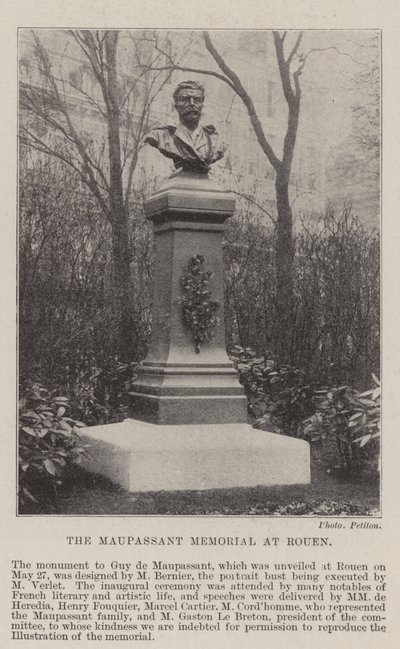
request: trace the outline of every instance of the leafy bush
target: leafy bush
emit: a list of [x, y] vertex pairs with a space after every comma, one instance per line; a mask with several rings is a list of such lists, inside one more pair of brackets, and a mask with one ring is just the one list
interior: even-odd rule
[[252, 349], [236, 346], [231, 354], [234, 361], [249, 401], [249, 415], [254, 426], [268, 431], [307, 439], [318, 446], [322, 462], [335, 470], [348, 473], [363, 470], [376, 471], [379, 458], [380, 412], [380, 388], [378, 378], [373, 374], [375, 386], [368, 391], [360, 392], [348, 386], [323, 388], [312, 383], [302, 370], [261, 357], [257, 357]]
[[114, 357], [104, 362], [103, 368], [92, 366], [80, 372], [76, 381], [67, 389], [71, 416], [84, 420], [87, 425], [97, 425], [122, 421], [127, 415], [127, 396], [132, 381], [135, 377], [135, 369], [138, 363], [121, 363]]
[[293, 436], [301, 435], [301, 424], [305, 417], [309, 416], [314, 410], [313, 399], [313, 388], [307, 380], [306, 374], [302, 370], [262, 357], [256, 357], [255, 352], [250, 349], [236, 346], [231, 354], [239, 373], [240, 379], [249, 400], [249, 413], [256, 427]]
[[376, 469], [379, 458], [380, 414], [380, 387], [378, 378], [374, 375], [375, 388], [361, 393], [347, 386], [317, 391], [315, 397], [316, 405], [314, 414], [304, 421], [304, 436], [312, 442], [321, 442], [333, 440], [336, 445], [338, 458], [333, 468], [352, 472], [366, 468]]
[[72, 464], [79, 464], [83, 455], [86, 451], [86, 446], [82, 444], [79, 435], [79, 428], [86, 425], [81, 422], [65, 416], [68, 405], [68, 398], [49, 392], [39, 383], [32, 383], [29, 388], [20, 405], [19, 450], [19, 502], [22, 507], [30, 502], [36, 503], [45, 494], [53, 499], [56, 504], [57, 497], [57, 489], [63, 482], [68, 466]]

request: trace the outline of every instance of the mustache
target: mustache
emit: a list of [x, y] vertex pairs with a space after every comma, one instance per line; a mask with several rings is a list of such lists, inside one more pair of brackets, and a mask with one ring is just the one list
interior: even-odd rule
[[183, 111], [183, 113], [200, 113], [200, 109], [196, 107], [191, 106], [186, 108]]

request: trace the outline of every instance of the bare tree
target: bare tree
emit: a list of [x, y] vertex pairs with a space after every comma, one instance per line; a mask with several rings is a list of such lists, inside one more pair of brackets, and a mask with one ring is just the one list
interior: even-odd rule
[[[131, 358], [134, 322], [132, 317], [129, 233], [129, 204], [134, 174], [143, 135], [148, 126], [150, 110], [155, 98], [168, 79], [170, 73], [151, 71], [151, 66], [162, 61], [162, 56], [149, 46], [144, 34], [123, 33], [129, 39], [130, 53], [129, 69], [122, 75], [122, 62], [118, 47], [121, 33], [113, 30], [79, 30], [64, 33], [63, 47], [56, 54], [45, 46], [37, 31], [32, 33], [34, 71], [30, 78], [22, 80], [20, 90], [21, 123], [20, 136], [22, 142], [38, 151], [58, 158], [74, 170], [96, 199], [103, 215], [110, 222], [112, 237], [113, 263], [119, 315], [120, 345], [120, 357]], [[87, 129], [81, 114], [82, 105], [85, 111], [90, 111], [90, 125]], [[89, 89], [84, 82], [84, 75], [88, 75], [91, 82]], [[68, 59], [67, 52], [72, 49], [75, 59]], [[76, 59], [81, 62], [77, 68]]]

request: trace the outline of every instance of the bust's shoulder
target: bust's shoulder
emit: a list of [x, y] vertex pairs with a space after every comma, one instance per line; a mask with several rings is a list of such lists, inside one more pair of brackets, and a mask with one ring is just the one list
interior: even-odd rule
[[173, 124], [155, 124], [149, 128], [149, 133], [157, 131], [162, 132], [167, 132], [173, 134], [175, 133], [177, 127]]
[[144, 143], [147, 143], [155, 147], [159, 148], [162, 146], [170, 146], [170, 143], [173, 141], [176, 128], [174, 125], [166, 124], [156, 124], [151, 127], [146, 133], [143, 139]]
[[215, 126], [211, 124], [207, 125], [205, 125], [204, 124], [203, 129], [207, 134], [212, 135], [218, 135], [217, 131]]

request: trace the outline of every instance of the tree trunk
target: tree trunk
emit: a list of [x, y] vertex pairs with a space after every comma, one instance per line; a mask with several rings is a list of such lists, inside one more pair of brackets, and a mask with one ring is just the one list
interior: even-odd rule
[[131, 283], [129, 243], [128, 212], [124, 200], [122, 178], [121, 151], [120, 142], [120, 117], [116, 57], [118, 37], [118, 32], [110, 31], [106, 34], [105, 47], [107, 70], [107, 106], [110, 182], [110, 217], [112, 229], [113, 260], [119, 317], [119, 348], [121, 360], [132, 360], [133, 336], [132, 326], [133, 324], [131, 298]]
[[291, 353], [294, 309], [293, 280], [294, 247], [292, 225], [292, 212], [289, 200], [289, 171], [282, 166], [277, 172], [275, 184], [277, 204], [276, 251], [276, 283], [275, 287], [276, 295], [275, 337], [278, 360], [282, 362], [291, 362]]
[[131, 296], [131, 283], [130, 264], [128, 244], [128, 238], [127, 215], [124, 206], [119, 204], [118, 198], [114, 200], [112, 189], [110, 193], [111, 200], [112, 220], [112, 241], [114, 276], [117, 296], [117, 307], [119, 315], [118, 321], [119, 333], [119, 353], [121, 360], [129, 361], [132, 360], [133, 343], [133, 326]]

